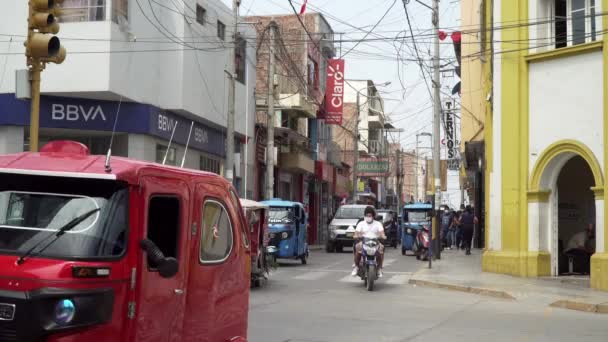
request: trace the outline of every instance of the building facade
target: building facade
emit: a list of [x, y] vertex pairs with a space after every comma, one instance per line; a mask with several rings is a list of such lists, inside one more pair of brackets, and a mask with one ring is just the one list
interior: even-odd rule
[[[256, 140], [259, 150], [256, 171], [259, 184], [257, 191], [257, 199], [265, 199], [266, 175], [266, 154], [268, 115], [268, 71], [270, 51], [269, 28], [271, 23], [277, 24], [275, 39], [275, 74], [273, 78], [275, 90], [274, 135], [274, 197], [302, 202], [310, 218], [309, 243], [323, 243], [327, 232], [327, 223], [329, 216], [333, 211], [336, 167], [342, 168], [341, 162], [336, 156], [331, 143], [331, 127], [318, 117], [318, 112], [322, 110], [327, 78], [327, 60], [334, 57], [333, 30], [324, 17], [320, 13], [309, 12], [301, 17], [306, 27], [306, 31], [296, 16], [292, 15], [257, 16], [247, 17], [248, 22], [254, 23], [259, 38], [256, 91]], [[315, 41], [310, 41], [309, 32]]]
[[[491, 68], [493, 56], [489, 53], [490, 47], [489, 42], [492, 37], [488, 20], [491, 6], [489, 1], [469, 0], [463, 0], [461, 4], [462, 31], [457, 32], [461, 42], [453, 42], [457, 47], [456, 52], [460, 51], [461, 82], [460, 137], [461, 164], [460, 185], [463, 190], [464, 203], [472, 205], [480, 221], [474, 237], [474, 247], [485, 247], [484, 231], [486, 216], [486, 200], [487, 186], [484, 173], [485, 157], [485, 115], [489, 108], [491, 92]], [[479, 56], [479, 58], [462, 58], [462, 56]], [[472, 26], [480, 30], [469, 30]]]
[[[49, 64], [42, 74], [40, 118], [40, 144], [57, 139], [77, 140], [88, 146], [92, 153], [105, 155], [115, 126], [116, 132], [112, 148], [112, 154], [138, 159], [175, 165], [191, 168], [222, 173], [226, 153], [235, 153], [235, 185], [242, 196], [253, 195], [253, 145], [247, 150], [245, 143], [253, 134], [254, 116], [255, 56], [255, 30], [247, 25], [239, 26], [237, 61], [235, 151], [225, 151], [229, 83], [225, 71], [229, 69], [233, 32], [232, 10], [220, 2], [205, 0], [187, 0], [170, 7], [154, 2], [140, 9], [134, 1], [122, 0], [83, 1], [67, 0], [63, 2], [59, 38], [67, 50], [67, 59], [60, 65]], [[29, 148], [29, 99], [15, 99], [15, 70], [27, 69], [22, 41], [27, 31], [28, 2], [10, 0], [0, 22], [0, 32], [14, 34], [7, 46], [6, 67], [4, 80], [0, 86], [0, 153], [20, 152]]]
[[[386, 120], [384, 112], [384, 102], [376, 86], [372, 80], [347, 80], [344, 91], [344, 116], [342, 125], [333, 127], [334, 131], [333, 140], [342, 148], [345, 162], [350, 165], [354, 165], [354, 135], [358, 133], [358, 141], [357, 146], [359, 155], [358, 166], [357, 202], [368, 203], [381, 206], [386, 204], [386, 195], [385, 185], [390, 174], [388, 158], [389, 145], [385, 130]], [[374, 168], [370, 169], [370, 165], [382, 165], [381, 169]], [[357, 108], [357, 93], [359, 93], [359, 108]], [[350, 189], [352, 193], [352, 183]]]
[[[489, 207], [486, 236], [488, 245], [483, 257], [483, 270], [522, 276], [558, 276], [571, 273], [589, 273], [591, 287], [608, 291], [608, 255], [606, 251], [607, 237], [604, 220], [608, 209], [604, 199], [607, 165], [608, 79], [608, 42], [602, 35], [608, 24], [601, 14], [608, 6], [608, 1], [495, 0], [491, 6], [494, 29], [507, 22], [534, 23], [492, 30], [494, 46], [492, 112], [487, 115], [485, 132], [486, 176], [489, 183]], [[572, 256], [576, 233], [585, 242], [587, 250]], [[594, 240], [585, 232], [591, 225], [595, 234]]]

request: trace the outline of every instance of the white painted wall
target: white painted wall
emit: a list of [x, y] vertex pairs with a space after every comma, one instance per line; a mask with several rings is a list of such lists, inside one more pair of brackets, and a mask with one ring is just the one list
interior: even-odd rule
[[550, 145], [560, 140], [569, 139], [576, 140], [584, 144], [591, 149], [600, 164], [604, 164], [603, 123], [603, 65], [602, 52], [594, 52], [581, 55], [547, 61], [531, 63], [529, 67], [529, 127], [530, 147], [529, 168], [530, 174], [540, 154]]
[[[493, 135], [492, 140], [492, 150], [493, 159], [492, 172], [489, 172], [490, 181], [489, 190], [489, 206], [490, 210], [489, 215], [489, 239], [488, 250], [501, 250], [502, 246], [501, 236], [502, 232], [502, 206], [501, 171], [502, 163], [501, 158], [502, 138], [501, 127], [502, 109], [501, 107], [502, 103], [501, 94], [502, 96], [501, 58], [495, 59], [493, 75], [493, 112], [492, 131]], [[494, 19], [495, 25], [502, 22], [501, 11], [502, 1], [497, 1], [494, 5]], [[501, 51], [501, 30], [494, 30], [493, 37], [494, 41], [494, 51]]]
[[[114, 100], [120, 99], [149, 104], [165, 109], [200, 118], [218, 126], [226, 126], [228, 81], [224, 72], [228, 59], [232, 28], [232, 11], [220, 2], [213, 0], [197, 0], [206, 8], [209, 24], [202, 26], [192, 18], [187, 18], [175, 12], [186, 13], [188, 17], [196, 17], [190, 8], [194, 9], [197, 1], [191, 0], [163, 3], [173, 11], [151, 3], [160, 22], [156, 22], [147, 1], [140, 1], [145, 13], [153, 21], [154, 26], [146, 19], [135, 1], [129, 2], [129, 30], [124, 31], [113, 21], [73, 23], [62, 23], [59, 36], [68, 53], [66, 61], [60, 65], [50, 64], [43, 73], [41, 91], [47, 94]], [[0, 53], [7, 52], [16, 54], [7, 56], [0, 56], [0, 67], [6, 63], [5, 77], [0, 84], [0, 93], [14, 93], [14, 70], [26, 68], [23, 43], [27, 30], [27, 1], [17, 0], [3, 0], [4, 11], [0, 15], [0, 32], [4, 34], [14, 34], [12, 43], [0, 43]], [[239, 28], [248, 39], [247, 64], [248, 87], [237, 82], [236, 131], [244, 135], [246, 124], [250, 125], [249, 134], [253, 132], [254, 115], [250, 116], [248, 123], [245, 119], [245, 96], [250, 96], [249, 104], [254, 105], [253, 92], [255, 85], [255, 30], [249, 25], [243, 24]], [[162, 30], [161, 23], [173, 35], [187, 41], [194, 48], [214, 51], [187, 51], [188, 47], [170, 41], [155, 26]], [[218, 19], [226, 24], [226, 43], [222, 44], [216, 36], [216, 23]], [[116, 53], [120, 51], [136, 51], [155, 50], [151, 52]], [[2, 37], [7, 40], [12, 37]]]

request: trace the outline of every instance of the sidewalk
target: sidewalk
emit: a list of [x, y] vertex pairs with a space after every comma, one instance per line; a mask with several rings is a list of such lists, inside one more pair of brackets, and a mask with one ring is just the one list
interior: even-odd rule
[[597, 291], [589, 288], [589, 279], [584, 277], [536, 278], [522, 278], [491, 273], [485, 273], [481, 271], [481, 250], [473, 250], [471, 256], [466, 256], [464, 251], [446, 250], [441, 254], [442, 259], [433, 261], [432, 269], [428, 269], [428, 262], [410, 278], [410, 284], [459, 291], [540, 305], [590, 312], [608, 314], [608, 292]]

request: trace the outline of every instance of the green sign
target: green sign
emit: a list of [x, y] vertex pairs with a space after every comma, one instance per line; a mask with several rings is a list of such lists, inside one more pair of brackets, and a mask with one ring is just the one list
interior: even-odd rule
[[387, 161], [359, 161], [357, 164], [357, 171], [363, 173], [385, 173], [389, 172], [389, 162]]

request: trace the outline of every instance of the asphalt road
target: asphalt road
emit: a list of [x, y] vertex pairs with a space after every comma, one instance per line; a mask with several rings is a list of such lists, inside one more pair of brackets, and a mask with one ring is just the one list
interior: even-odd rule
[[322, 251], [312, 252], [307, 266], [297, 261], [285, 261], [272, 275], [263, 288], [252, 289], [250, 301], [249, 326], [249, 340], [255, 342], [341, 342], [368, 341], [372, 342], [391, 341], [492, 341], [608, 341], [608, 316], [543, 307], [463, 293], [417, 287], [407, 284], [411, 275], [426, 264], [410, 256], [402, 256], [399, 251], [387, 247], [386, 265], [383, 279], [379, 280], [373, 292], [367, 292], [360, 279], [351, 277], [352, 253], [350, 249], [340, 254], [329, 254]]

